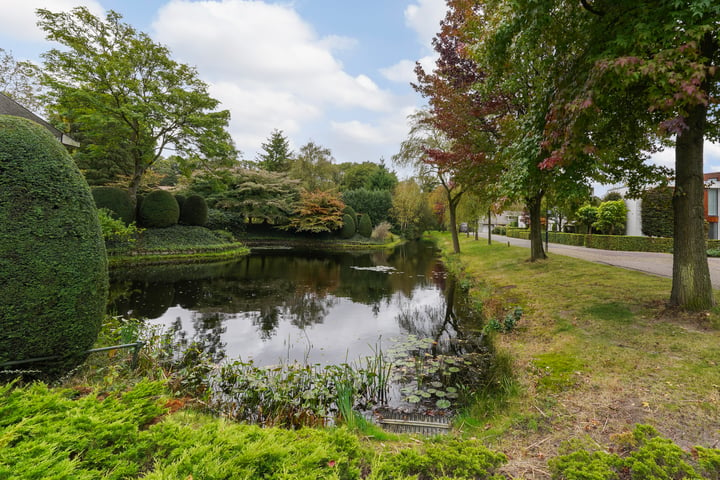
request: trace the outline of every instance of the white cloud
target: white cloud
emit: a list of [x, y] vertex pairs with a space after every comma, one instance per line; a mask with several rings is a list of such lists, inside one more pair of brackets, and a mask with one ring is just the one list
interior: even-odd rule
[[104, 10], [97, 0], [22, 0], [20, 1], [3, 1], [0, 17], [0, 29], [4, 36], [13, 37], [20, 41], [38, 42], [44, 40], [46, 34], [36, 25], [37, 18], [35, 11], [40, 8], [46, 9], [55, 12], [68, 11], [77, 6], [86, 6], [94, 15], [104, 15]]
[[404, 12], [406, 25], [415, 31], [421, 44], [430, 49], [432, 38], [439, 32], [441, 19], [443, 20], [447, 11], [447, 6], [444, 0], [415, 0], [418, 2], [409, 5]]
[[[383, 68], [380, 71], [385, 78], [391, 81], [399, 83], [412, 83], [417, 82], [417, 77], [415, 74], [415, 70], [416, 62], [414, 61], [405, 59], [389, 67]], [[435, 65], [436, 56], [426, 56], [418, 60], [418, 61], [425, 71], [429, 72], [433, 70]]]

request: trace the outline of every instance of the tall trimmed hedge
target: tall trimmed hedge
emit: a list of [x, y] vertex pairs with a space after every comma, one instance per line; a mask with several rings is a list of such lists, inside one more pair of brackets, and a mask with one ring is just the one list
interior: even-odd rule
[[9, 116], [0, 116], [0, 333], [0, 364], [4, 362], [59, 355], [66, 356], [63, 360], [44, 364], [29, 364], [11, 368], [38, 368], [49, 375], [62, 373], [82, 361], [82, 352], [92, 347], [100, 330], [107, 300], [108, 286], [107, 260], [96, 207], [89, 188], [77, 167], [63, 146], [44, 128], [28, 120]]
[[346, 239], [352, 238], [355, 234], [357, 229], [356, 230], [355, 220], [350, 214], [346, 213], [343, 216], [343, 226], [340, 232], [341, 238]]
[[643, 234], [650, 236], [674, 238], [674, 227], [673, 222], [674, 216], [672, 204], [673, 192], [673, 187], [667, 186], [659, 186], [644, 192], [642, 196], [641, 225]]
[[180, 223], [184, 225], [199, 226], [204, 226], [208, 220], [208, 207], [204, 197], [197, 195], [191, 195], [183, 200], [180, 211]]
[[93, 198], [98, 209], [105, 208], [111, 211], [114, 218], [121, 220], [128, 226], [135, 218], [135, 207], [128, 191], [117, 187], [107, 186], [98, 186], [91, 189]]
[[358, 224], [358, 232], [361, 236], [369, 238], [371, 236], [373, 227], [372, 226], [372, 222], [369, 216], [365, 214], [361, 214]]
[[139, 211], [139, 219], [140, 223], [143, 227], [154, 228], [165, 228], [177, 224], [179, 219], [180, 213], [179, 206], [174, 196], [169, 192], [162, 190], [156, 190], [144, 196]]

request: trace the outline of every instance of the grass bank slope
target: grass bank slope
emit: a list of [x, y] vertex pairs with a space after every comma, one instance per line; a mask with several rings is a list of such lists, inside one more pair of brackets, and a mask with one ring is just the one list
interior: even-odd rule
[[501, 315], [505, 308], [520, 306], [525, 313], [514, 331], [495, 336], [500, 353], [512, 359], [515, 391], [504, 403], [481, 401], [467, 413], [465, 426], [468, 431], [507, 453], [511, 459], [508, 467], [515, 475], [527, 478], [547, 478], [547, 458], [557, 455], [564, 439], [580, 439], [605, 450], [639, 423], [649, 424], [684, 448], [700, 445], [717, 448], [720, 443], [720, 317], [717, 311], [689, 314], [666, 307], [671, 287], [671, 280], [552, 254], [549, 260], [530, 263], [528, 249], [461, 238], [461, 254], [453, 255], [450, 235], [438, 234], [434, 236], [446, 256], [448, 264], [472, 285], [471, 293], [491, 317]]

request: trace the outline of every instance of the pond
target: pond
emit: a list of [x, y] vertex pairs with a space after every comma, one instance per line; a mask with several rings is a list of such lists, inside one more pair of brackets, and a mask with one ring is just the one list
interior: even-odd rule
[[[484, 348], [474, 340], [470, 348], [467, 339], [481, 339], [482, 320], [467, 306], [466, 296], [458, 291], [457, 282], [445, 269], [433, 244], [428, 242], [412, 242], [388, 251], [358, 252], [334, 252], [293, 249], [268, 250], [256, 249], [248, 256], [236, 261], [209, 265], [183, 265], [119, 269], [111, 271], [111, 300], [109, 310], [113, 314], [143, 319], [172, 333], [180, 344], [197, 346], [215, 362], [237, 359], [258, 366], [298, 363], [323, 366], [343, 364], [389, 352], [399, 358], [411, 351], [427, 356], [458, 355]], [[398, 355], [398, 346], [406, 352]], [[396, 358], [398, 364], [408, 359]]]

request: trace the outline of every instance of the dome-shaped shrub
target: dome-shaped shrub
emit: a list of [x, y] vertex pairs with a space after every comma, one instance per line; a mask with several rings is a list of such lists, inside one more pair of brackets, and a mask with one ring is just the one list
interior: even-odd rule
[[179, 217], [179, 207], [177, 202], [172, 194], [163, 190], [156, 190], [144, 196], [139, 211], [139, 219], [142, 226], [150, 228], [165, 228], [177, 224]]
[[204, 226], [208, 220], [208, 207], [204, 198], [198, 195], [191, 195], [185, 199], [181, 207], [180, 223], [185, 225], [200, 226]]
[[24, 364], [13, 368], [40, 369], [49, 376], [63, 373], [83, 360], [82, 352], [92, 347], [102, 324], [107, 300], [108, 284], [107, 260], [96, 208], [88, 186], [75, 164], [63, 146], [43, 127], [19, 117], [0, 116], [0, 363], [49, 356], [63, 355], [63, 360], [44, 363]]
[[114, 218], [122, 220], [128, 226], [135, 218], [135, 208], [128, 191], [120, 188], [108, 186], [92, 187], [92, 194], [96, 205], [98, 209], [105, 208], [111, 211]]
[[366, 237], [370, 237], [372, 233], [372, 223], [369, 216], [365, 214], [361, 214], [358, 224], [358, 232], [361, 236]]
[[182, 215], [182, 211], [183, 205], [186, 199], [187, 198], [183, 195], [178, 194], [174, 195], [174, 196], [177, 202], [181, 212], [181, 217]]
[[343, 216], [343, 226], [340, 232], [340, 237], [344, 239], [348, 239], [354, 236], [356, 232], [356, 227], [354, 218], [349, 214], [345, 213]]

